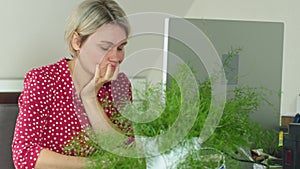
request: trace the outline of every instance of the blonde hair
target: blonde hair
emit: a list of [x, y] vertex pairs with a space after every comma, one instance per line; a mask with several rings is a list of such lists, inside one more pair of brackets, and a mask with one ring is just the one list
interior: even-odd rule
[[73, 57], [77, 55], [76, 51], [73, 48], [71, 41], [74, 34], [76, 31], [80, 36], [81, 40], [81, 44], [92, 34], [99, 28], [103, 25], [108, 23], [117, 24], [123, 28], [128, 36], [130, 27], [125, 13], [121, 7], [113, 0], [85, 0], [75, 8], [70, 15], [67, 20], [64, 37], [66, 46], [68, 51], [71, 55]]

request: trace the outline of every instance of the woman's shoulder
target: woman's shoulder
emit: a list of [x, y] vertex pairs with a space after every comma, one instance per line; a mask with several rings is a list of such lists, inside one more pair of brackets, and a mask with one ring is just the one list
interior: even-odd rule
[[117, 79], [111, 82], [111, 92], [113, 96], [113, 100], [114, 100], [117, 105], [119, 103], [116, 103], [125, 99], [126, 100], [132, 100], [131, 84], [129, 79], [128, 78], [125, 73], [119, 73]]
[[55, 63], [39, 67], [35, 68], [32, 69], [27, 72], [24, 79], [24, 83], [26, 86], [26, 83], [50, 84], [60, 80], [61, 78], [61, 76], [66, 76], [66, 75], [68, 72], [67, 62], [65, 58], [62, 59]]
[[113, 82], [117, 83], [128, 84], [130, 84], [130, 81], [125, 73], [121, 72], [120, 72], [117, 77], [117, 79]]
[[44, 78], [55, 78], [55, 77], [60, 75], [63, 71], [67, 71], [68, 70], [66, 58], [64, 58], [54, 63], [47, 65], [46, 65], [39, 67], [33, 68], [26, 73], [26, 76], [30, 75], [33, 76], [40, 76]]

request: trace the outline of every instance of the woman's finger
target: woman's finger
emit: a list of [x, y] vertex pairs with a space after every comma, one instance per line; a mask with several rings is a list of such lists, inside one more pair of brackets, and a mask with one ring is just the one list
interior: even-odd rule
[[117, 65], [114, 71], [114, 73], [111, 80], [116, 80], [119, 73], [119, 65]]
[[100, 78], [100, 72], [101, 74], [100, 70], [100, 66], [98, 63], [96, 66], [96, 69], [94, 77], [96, 81]]
[[104, 77], [105, 81], [110, 81], [112, 76], [113, 76], [113, 72], [114, 74], [113, 69], [111, 64], [108, 64], [105, 75]]
[[114, 80], [116, 80], [119, 72], [119, 65], [118, 65], [114, 67], [113, 65], [109, 64], [108, 63], [106, 70], [106, 71], [103, 77], [101, 75], [101, 67], [99, 66], [97, 66], [94, 78], [97, 83], [96, 82], [96, 86], [102, 85], [107, 82]]

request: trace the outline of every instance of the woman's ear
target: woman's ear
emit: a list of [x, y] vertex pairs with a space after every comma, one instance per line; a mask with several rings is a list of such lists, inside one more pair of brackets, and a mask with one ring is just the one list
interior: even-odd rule
[[74, 32], [72, 38], [71, 43], [74, 50], [76, 51], [80, 50], [81, 44], [81, 39], [80, 35], [76, 32]]

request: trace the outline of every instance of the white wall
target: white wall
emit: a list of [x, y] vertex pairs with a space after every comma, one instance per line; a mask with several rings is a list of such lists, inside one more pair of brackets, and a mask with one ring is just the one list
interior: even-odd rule
[[[155, 30], [156, 34], [149, 34], [146, 32], [135, 37], [134, 31], [129, 39], [129, 42], [126, 48], [126, 57], [125, 61], [122, 66], [122, 70], [131, 76], [139, 76], [146, 77], [147, 80], [153, 83], [161, 82], [162, 80], [163, 55], [164, 39], [164, 21], [163, 17], [155, 17], [154, 15], [166, 16], [171, 15], [183, 17], [189, 10], [194, 1], [195, 0], [184, 0], [186, 1], [178, 0], [150, 0], [152, 1], [144, 0], [117, 0], [124, 9], [129, 16], [129, 20], [133, 20], [134, 24], [133, 29], [137, 27], [150, 27], [151, 30]], [[154, 16], [143, 20], [139, 21], [135, 15], [138, 15], [142, 17], [147, 16]], [[141, 30], [146, 30], [144, 29], [138, 29]]]
[[3, 79], [19, 78], [23, 78], [25, 73], [31, 68], [45, 64], [49, 64], [66, 55], [63, 38], [64, 27], [67, 16], [78, 1], [79, 0], [70, 0], [66, 1], [56, 0], [0, 0], [1, 3], [0, 8], [0, 19], [1, 23], [0, 30], [1, 43], [0, 48], [1, 53], [0, 54], [1, 61], [0, 62], [0, 78]]
[[295, 115], [296, 107], [296, 98], [300, 91], [300, 78], [297, 77], [300, 70], [300, 66], [297, 65], [300, 63], [300, 50], [299, 46], [300, 28], [300, 24], [299, 20], [300, 12], [298, 8], [300, 4], [300, 1], [294, 0], [285, 1], [263, 0], [265, 1], [257, 0], [229, 0], [225, 1], [217, 0], [199, 0], [194, 2], [192, 6], [185, 17], [200, 18], [226, 19], [241, 20], [273, 21], [283, 21], [285, 24], [285, 34], [283, 62], [283, 72], [282, 92], [281, 115]]

